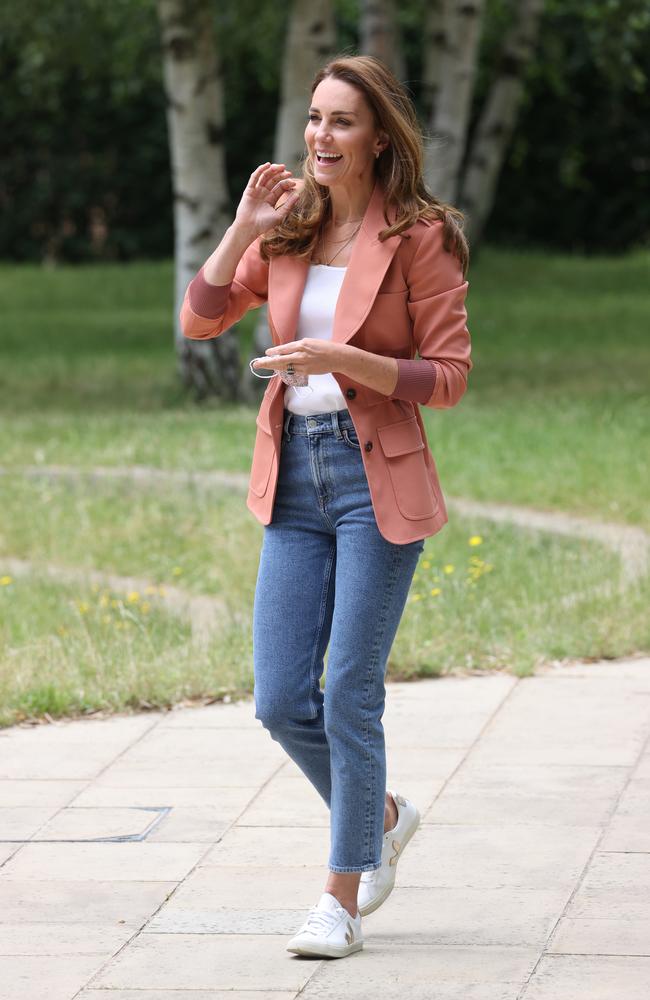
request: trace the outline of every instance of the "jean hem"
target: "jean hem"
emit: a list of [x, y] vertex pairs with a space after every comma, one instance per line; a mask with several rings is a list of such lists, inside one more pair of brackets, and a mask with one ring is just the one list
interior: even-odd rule
[[381, 861], [377, 864], [373, 864], [362, 866], [356, 866], [344, 867], [328, 865], [329, 870], [336, 873], [349, 873], [371, 871], [378, 870], [381, 866]]

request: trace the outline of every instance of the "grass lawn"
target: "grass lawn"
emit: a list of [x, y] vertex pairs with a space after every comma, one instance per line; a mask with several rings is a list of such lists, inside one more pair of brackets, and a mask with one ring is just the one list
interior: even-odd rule
[[[121, 466], [137, 464], [167, 469], [248, 471], [254, 437], [256, 406], [192, 403], [176, 385], [172, 330], [172, 264], [168, 262], [48, 270], [0, 265], [0, 390], [3, 518], [0, 524], [0, 726], [30, 717], [173, 703], [180, 698], [216, 696], [252, 688], [250, 617], [262, 528], [245, 507], [244, 494], [180, 483], [163, 488], [116, 480], [29, 478], [20, 472], [25, 465]], [[445, 495], [513, 503], [650, 528], [650, 300], [650, 252], [596, 259], [501, 252], [487, 247], [470, 270], [469, 310], [474, 366], [465, 398], [451, 411], [421, 409]], [[617, 656], [650, 647], [650, 577], [619, 594], [619, 559], [597, 544], [453, 515], [449, 524], [427, 542], [389, 663], [389, 678], [428, 675], [461, 669], [507, 669], [523, 675], [548, 658]], [[75, 586], [44, 579], [37, 566], [44, 562], [147, 578], [153, 585], [171, 583], [194, 593], [218, 595], [235, 614], [198, 656], [187, 624], [139, 594], [137, 601], [85, 583]], [[32, 560], [34, 574], [14, 579], [2, 566], [2, 556]], [[233, 334], [247, 359], [255, 316], [252, 312]], [[613, 584], [609, 595], [592, 591], [599, 581]], [[562, 603], [568, 594], [583, 594], [575, 604]]]

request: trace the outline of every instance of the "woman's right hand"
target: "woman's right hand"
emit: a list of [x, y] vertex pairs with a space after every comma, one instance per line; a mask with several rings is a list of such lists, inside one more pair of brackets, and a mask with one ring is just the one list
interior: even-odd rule
[[[266, 163], [257, 167], [251, 175], [236, 212], [234, 223], [237, 227], [245, 230], [254, 238], [277, 225], [290, 211], [298, 199], [300, 193], [292, 191], [296, 187], [296, 182], [284, 165]], [[287, 190], [292, 192], [281, 205], [276, 206], [280, 198]]]

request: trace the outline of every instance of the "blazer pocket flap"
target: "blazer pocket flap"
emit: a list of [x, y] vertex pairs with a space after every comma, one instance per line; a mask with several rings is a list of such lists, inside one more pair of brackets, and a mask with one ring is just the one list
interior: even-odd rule
[[421, 450], [425, 447], [417, 421], [414, 416], [385, 426], [377, 427], [377, 431], [383, 452], [388, 457], [393, 457]]
[[270, 435], [272, 434], [272, 430], [270, 422], [270, 406], [268, 402], [268, 396], [262, 400], [262, 402], [259, 411], [255, 419], [256, 425]]

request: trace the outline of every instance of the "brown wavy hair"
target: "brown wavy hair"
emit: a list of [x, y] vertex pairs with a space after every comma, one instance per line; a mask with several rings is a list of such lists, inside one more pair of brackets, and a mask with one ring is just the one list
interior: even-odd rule
[[[411, 227], [420, 219], [432, 220], [439, 219], [443, 221], [443, 247], [458, 257], [465, 277], [469, 262], [469, 246], [462, 228], [464, 214], [454, 206], [441, 202], [426, 189], [423, 176], [423, 134], [412, 102], [406, 90], [384, 63], [374, 57], [362, 55], [358, 56], [337, 56], [320, 69], [312, 82], [311, 95], [322, 80], [330, 76], [348, 83], [360, 90], [373, 114], [375, 127], [388, 135], [390, 142], [375, 162], [375, 174], [383, 187], [385, 204], [395, 207], [395, 218], [391, 225], [385, 213], [387, 225], [377, 236], [382, 241]], [[322, 227], [332, 216], [329, 188], [316, 182], [309, 153], [303, 155], [302, 166], [303, 187], [297, 202], [285, 218], [260, 240], [260, 253], [265, 262], [275, 255], [286, 254], [310, 258]]]

